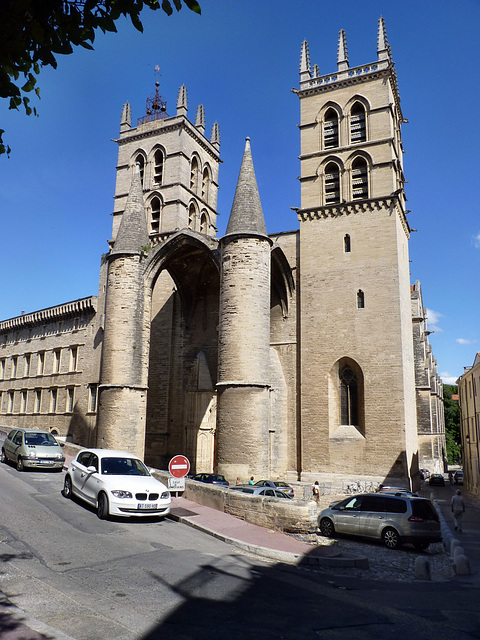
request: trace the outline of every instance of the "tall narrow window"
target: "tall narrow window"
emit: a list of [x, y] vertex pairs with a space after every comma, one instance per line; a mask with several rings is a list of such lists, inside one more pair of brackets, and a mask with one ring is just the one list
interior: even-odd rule
[[30, 373], [31, 355], [32, 354], [27, 354], [25, 355], [24, 366], [24, 377], [29, 377]]
[[351, 243], [350, 236], [349, 234], [345, 234], [344, 239], [344, 252], [347, 253], [351, 252]]
[[71, 413], [73, 412], [74, 402], [74, 388], [72, 387], [68, 387], [66, 391], [67, 391], [66, 404], [66, 411], [67, 413]]
[[91, 414], [92, 413], [96, 412], [97, 408], [97, 385], [89, 385], [88, 390], [88, 410]]
[[12, 365], [11, 374], [11, 378], [16, 378], [17, 376], [18, 357], [16, 356], [12, 358]]
[[25, 412], [26, 414], [27, 404], [27, 392], [28, 391], [25, 390], [21, 391], [20, 406], [20, 413], [24, 414]]
[[191, 229], [195, 230], [195, 223], [196, 213], [195, 206], [192, 202], [189, 207], [189, 211], [188, 226]]
[[135, 160], [135, 164], [138, 166], [140, 173], [140, 178], [142, 186], [143, 188], [144, 182], [144, 177], [145, 161], [143, 155], [139, 154], [138, 154]]
[[352, 199], [364, 199], [368, 198], [368, 178], [367, 163], [365, 159], [360, 157], [361, 158], [356, 158], [352, 164]]
[[324, 126], [324, 148], [327, 149], [338, 147], [339, 143], [338, 132], [339, 127], [338, 124], [338, 115], [334, 109], [328, 109], [325, 115]]
[[200, 232], [204, 234], [207, 234], [208, 228], [208, 220], [207, 216], [205, 212], [202, 212], [200, 223]]
[[338, 165], [332, 162], [325, 167], [325, 204], [331, 204], [340, 202], [340, 171]]
[[199, 170], [198, 161], [196, 157], [193, 157], [191, 164], [190, 189], [195, 192], [197, 192], [198, 184], [198, 178]]
[[159, 233], [160, 229], [160, 223], [161, 203], [159, 197], [153, 197], [150, 204], [151, 210], [151, 233]]
[[155, 152], [154, 157], [154, 185], [158, 185], [162, 184], [163, 178], [163, 168], [164, 158], [163, 153], [160, 149]]
[[9, 391], [8, 394], [7, 399], [8, 397], [7, 404], [7, 413], [13, 413], [14, 405], [14, 393], [13, 391]]
[[78, 348], [79, 347], [75, 346], [70, 348], [70, 358], [69, 369], [72, 373], [73, 372], [77, 370], [78, 358]]
[[53, 374], [59, 373], [60, 369], [61, 351], [60, 349], [56, 349], [53, 353], [53, 364], [52, 373], [55, 373]]
[[209, 192], [210, 180], [210, 176], [209, 171], [207, 167], [204, 168], [202, 179], [202, 199], [207, 202], [208, 202]]
[[341, 411], [341, 425], [358, 425], [358, 387], [356, 375], [350, 367], [345, 367], [340, 371]]
[[0, 360], [0, 379], [2, 379], [2, 381], [5, 377], [5, 371], [6, 359], [4, 358]]
[[34, 408], [34, 412], [35, 414], [39, 414], [41, 410], [41, 404], [42, 390], [40, 389], [36, 389], [35, 391]]
[[357, 295], [357, 308], [362, 309], [364, 308], [365, 304], [364, 293], [362, 290], [358, 290]]
[[351, 109], [350, 122], [350, 135], [351, 143], [363, 142], [366, 141], [366, 119], [364, 106], [360, 103], [356, 102]]
[[57, 405], [58, 390], [56, 388], [52, 389], [51, 388], [50, 397], [50, 413], [56, 413]]
[[37, 375], [42, 375], [44, 374], [45, 362], [45, 352], [39, 352], [38, 356], [37, 369]]

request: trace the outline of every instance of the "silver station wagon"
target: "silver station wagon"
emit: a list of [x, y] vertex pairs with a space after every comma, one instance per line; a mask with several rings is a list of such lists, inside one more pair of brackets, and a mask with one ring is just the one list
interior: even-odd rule
[[432, 503], [424, 498], [403, 494], [392, 495], [384, 494], [359, 494], [333, 504], [321, 512], [318, 519], [318, 523], [321, 534], [327, 537], [331, 537], [338, 533], [372, 538], [380, 540], [389, 548], [394, 549], [405, 543], [412, 543], [417, 550], [425, 550], [431, 543], [441, 541], [440, 523], [438, 515]]

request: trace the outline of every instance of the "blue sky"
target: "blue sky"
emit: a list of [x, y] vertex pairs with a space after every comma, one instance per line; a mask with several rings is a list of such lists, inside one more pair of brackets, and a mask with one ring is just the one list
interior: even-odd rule
[[174, 114], [179, 86], [187, 85], [190, 119], [194, 119], [198, 103], [205, 106], [208, 135], [215, 120], [220, 124], [221, 157], [218, 232], [223, 235], [232, 203], [246, 135], [250, 137], [255, 168], [268, 231], [274, 232], [299, 228], [292, 207], [300, 206], [299, 171], [299, 103], [291, 89], [297, 85], [301, 42], [309, 41], [311, 62], [319, 65], [320, 74], [335, 72], [338, 31], [346, 30], [350, 67], [375, 61], [378, 18], [383, 15], [397, 71], [403, 112], [409, 123], [403, 126], [409, 221], [418, 232], [412, 234], [410, 245], [412, 282], [420, 279], [429, 316], [430, 339], [442, 378], [450, 383], [473, 363], [475, 352], [480, 350], [480, 298], [479, 294], [480, 218], [474, 185], [478, 183], [480, 128], [476, 122], [479, 112], [480, 0], [408, 0], [329, 3], [317, 0], [201, 0], [202, 17], [185, 9], [169, 18], [162, 12], [143, 12], [144, 34], [138, 33], [126, 20], [118, 23], [119, 34], [97, 34], [94, 52], [78, 49], [72, 55], [58, 58], [58, 70], [43, 69], [39, 78], [42, 99], [36, 102], [39, 119], [8, 111], [7, 104], [0, 104], [0, 124], [13, 151], [10, 158], [0, 157], [0, 189], [2, 278], [0, 320], [97, 293], [100, 255], [107, 252], [111, 229], [117, 148], [112, 139], [118, 135], [122, 104], [130, 101], [133, 121], [145, 114], [145, 100], [154, 90], [156, 64], [161, 67], [160, 88], [170, 114]]

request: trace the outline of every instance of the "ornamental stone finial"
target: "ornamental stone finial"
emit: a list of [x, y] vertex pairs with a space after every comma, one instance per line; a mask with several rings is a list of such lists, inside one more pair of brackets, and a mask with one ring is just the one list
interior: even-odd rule
[[311, 75], [311, 71], [309, 51], [309, 47], [308, 43], [305, 39], [302, 44], [301, 52], [300, 65], [300, 82], [310, 79]]
[[378, 60], [391, 60], [391, 54], [386, 32], [385, 22], [383, 17], [381, 17], [378, 22], [378, 27], [377, 50]]
[[178, 97], [177, 102], [177, 115], [181, 115], [186, 116], [188, 108], [188, 103], [186, 86], [182, 85], [179, 89]]
[[349, 68], [349, 63], [346, 36], [345, 32], [342, 28], [339, 33], [338, 47], [337, 54], [337, 67], [338, 71], [345, 70]]

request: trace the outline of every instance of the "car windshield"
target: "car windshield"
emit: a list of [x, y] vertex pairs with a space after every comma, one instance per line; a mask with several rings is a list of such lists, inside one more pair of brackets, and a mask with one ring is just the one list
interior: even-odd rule
[[128, 458], [113, 457], [109, 458], [102, 458], [101, 463], [101, 473], [107, 475], [121, 475], [144, 476], [149, 476], [150, 474], [143, 462], [134, 458]]
[[35, 446], [58, 446], [57, 441], [53, 437], [53, 436], [47, 433], [30, 433], [25, 435], [25, 441], [26, 445]]

